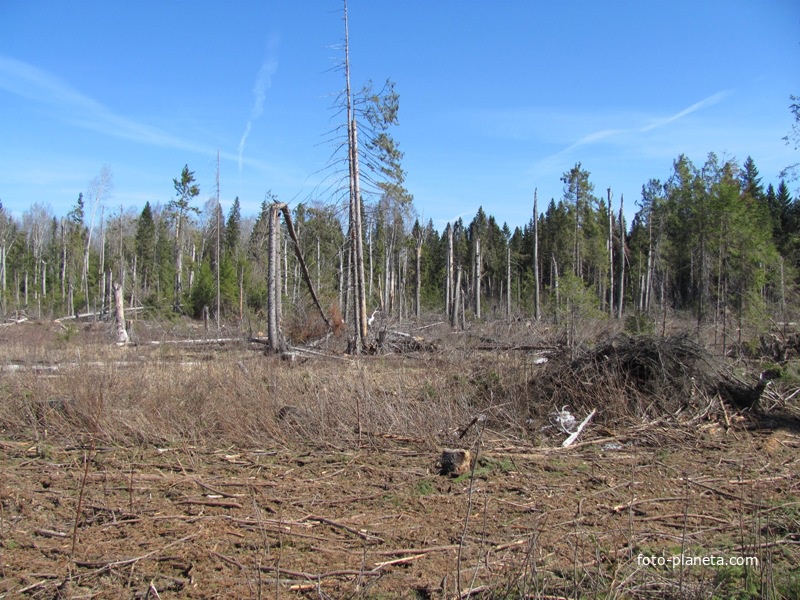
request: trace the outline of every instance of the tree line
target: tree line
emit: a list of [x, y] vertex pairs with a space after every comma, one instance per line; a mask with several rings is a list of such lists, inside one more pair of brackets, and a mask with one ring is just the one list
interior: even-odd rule
[[[512, 229], [481, 208], [469, 223], [457, 219], [441, 231], [417, 218], [397, 160], [395, 176], [381, 178], [360, 208], [363, 223], [364, 291], [369, 313], [403, 319], [439, 312], [455, 325], [471, 318], [539, 318], [567, 322], [577, 316], [649, 315], [655, 321], [666, 311], [682, 311], [699, 324], [718, 321], [740, 331], [743, 321], [787, 320], [797, 307], [796, 286], [800, 261], [800, 201], [792, 196], [785, 181], [765, 186], [752, 158], [740, 163], [711, 154], [700, 167], [681, 154], [666, 181], [650, 180], [643, 186], [631, 224], [625, 223], [622, 202], [610, 189], [598, 194], [589, 172], [579, 163], [562, 175], [563, 195], [540, 205], [533, 191], [530, 222]], [[257, 318], [266, 307], [270, 211], [279, 198], [268, 192], [257, 215], [244, 217], [237, 197], [225, 215], [217, 196], [197, 207], [200, 190], [187, 164], [172, 183], [174, 198], [165, 204], [147, 202], [142, 209], [110, 209], [111, 171], [106, 167], [64, 216], [58, 217], [46, 206], [34, 204], [17, 220], [0, 205], [0, 307], [5, 315], [21, 309], [52, 317], [109, 310], [113, 283], [120, 283], [128, 306], [145, 306], [161, 314], [218, 315], [226, 322]], [[295, 204], [290, 213], [310, 278], [325, 309], [347, 319], [354, 299], [350, 280], [348, 211], [342, 204], [311, 201]], [[314, 317], [298, 259], [283, 225], [276, 254], [286, 321], [297, 335], [304, 335]], [[379, 132], [374, 137], [399, 158], [395, 147]]]

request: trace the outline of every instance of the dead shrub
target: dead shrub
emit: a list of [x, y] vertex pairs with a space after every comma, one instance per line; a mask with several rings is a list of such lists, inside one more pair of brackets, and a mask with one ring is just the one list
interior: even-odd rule
[[554, 409], [568, 406], [579, 413], [586, 414], [595, 407], [600, 412], [597, 420], [611, 423], [623, 419], [650, 420], [674, 414], [687, 406], [698, 393], [714, 394], [718, 390], [721, 379], [721, 370], [709, 353], [687, 335], [677, 335], [665, 337], [649, 336], [630, 336], [622, 334], [614, 336], [595, 348], [579, 348], [571, 361], [563, 354], [548, 362], [539, 374], [527, 384], [532, 402], [528, 407], [531, 414], [541, 418]]

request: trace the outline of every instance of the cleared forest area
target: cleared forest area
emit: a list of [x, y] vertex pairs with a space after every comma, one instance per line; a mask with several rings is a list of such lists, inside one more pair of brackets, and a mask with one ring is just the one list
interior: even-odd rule
[[[187, 320], [167, 325], [137, 320], [133, 328], [136, 344], [114, 345], [112, 323], [21, 322], [1, 328], [0, 445], [4, 475], [0, 481], [1, 596], [51, 597], [564, 598], [595, 597], [640, 598], [790, 598], [798, 596], [800, 510], [798, 369], [788, 335], [788, 360], [758, 357], [720, 360], [695, 338], [668, 330], [665, 336], [627, 335], [617, 321], [599, 320], [576, 327], [504, 322], [473, 324], [464, 332], [433, 320], [403, 329], [418, 345], [403, 345], [384, 323], [384, 347], [369, 357], [347, 355], [345, 334], [283, 357], [263, 354], [263, 344], [242, 336], [220, 337]], [[443, 450], [466, 449], [473, 458], [462, 476], [439, 475]], [[569, 447], [562, 444], [592, 410], [597, 412]]]

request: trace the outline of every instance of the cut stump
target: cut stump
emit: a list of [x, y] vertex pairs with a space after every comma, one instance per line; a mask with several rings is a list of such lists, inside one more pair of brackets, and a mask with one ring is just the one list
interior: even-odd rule
[[445, 449], [440, 458], [440, 475], [448, 475], [454, 477], [462, 475], [470, 471], [472, 467], [474, 459], [470, 451], [463, 449]]

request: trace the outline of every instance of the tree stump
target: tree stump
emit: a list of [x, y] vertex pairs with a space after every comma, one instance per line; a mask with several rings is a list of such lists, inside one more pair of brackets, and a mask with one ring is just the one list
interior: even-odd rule
[[440, 458], [440, 475], [448, 475], [452, 477], [456, 477], [469, 472], [473, 465], [474, 458], [469, 450], [461, 449], [445, 449]]

